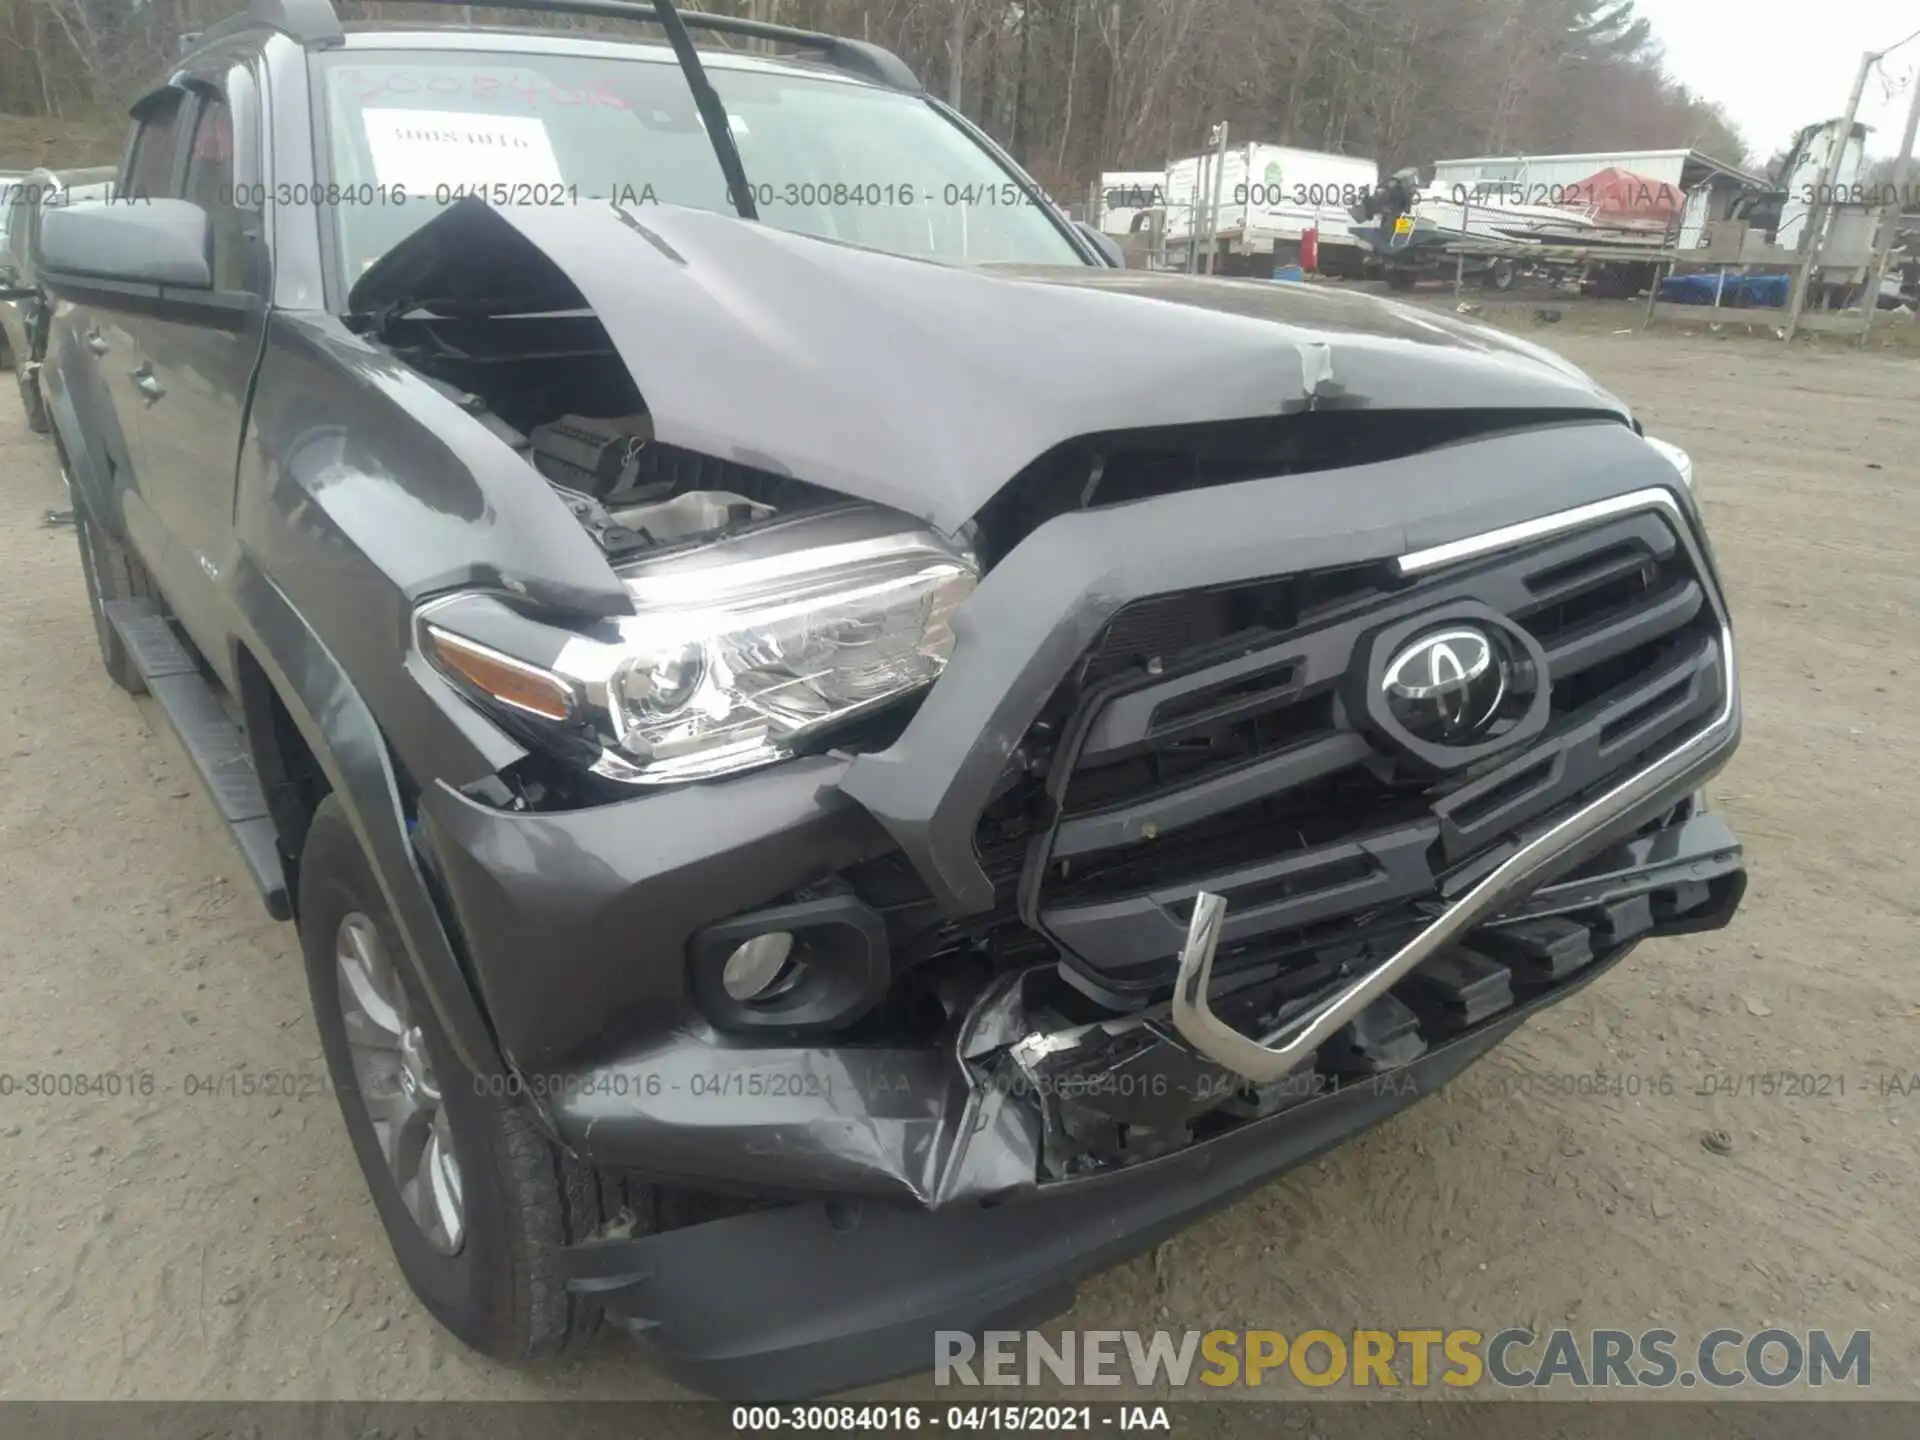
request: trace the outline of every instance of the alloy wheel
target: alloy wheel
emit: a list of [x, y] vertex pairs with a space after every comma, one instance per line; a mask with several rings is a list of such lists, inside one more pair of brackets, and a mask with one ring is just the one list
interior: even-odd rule
[[407, 1210], [435, 1250], [451, 1255], [459, 1252], [465, 1236], [462, 1178], [440, 1087], [394, 962], [370, 918], [354, 911], [342, 919], [336, 937], [338, 992], [356, 1081], [380, 1147]]

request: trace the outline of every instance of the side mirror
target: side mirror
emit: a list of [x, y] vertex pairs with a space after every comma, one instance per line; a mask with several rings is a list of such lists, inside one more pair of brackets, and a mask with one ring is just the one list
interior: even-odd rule
[[1097, 228], [1083, 221], [1077, 221], [1075, 226], [1113, 268], [1126, 268], [1126, 258], [1124, 250], [1113, 238]]
[[37, 258], [44, 282], [51, 288], [97, 280], [196, 289], [211, 289], [208, 216], [202, 206], [176, 198], [145, 201], [81, 202], [43, 210]]

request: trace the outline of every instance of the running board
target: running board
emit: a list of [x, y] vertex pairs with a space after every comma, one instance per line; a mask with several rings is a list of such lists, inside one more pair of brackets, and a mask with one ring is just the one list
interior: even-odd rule
[[242, 729], [230, 718], [213, 685], [205, 678], [167, 620], [144, 598], [103, 601], [103, 611], [125, 646], [148, 691], [179, 740], [228, 827], [272, 917], [283, 920], [291, 918], [292, 911], [277, 843], [277, 833]]

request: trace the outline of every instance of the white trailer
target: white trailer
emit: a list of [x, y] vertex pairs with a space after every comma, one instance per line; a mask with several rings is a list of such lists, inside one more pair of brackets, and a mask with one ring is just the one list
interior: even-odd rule
[[1137, 218], [1163, 205], [1166, 176], [1163, 171], [1118, 171], [1103, 173], [1100, 178], [1097, 228], [1110, 235], [1125, 236], [1133, 232]]
[[1684, 205], [1675, 243], [1681, 248], [1697, 248], [1709, 223], [1726, 217], [1735, 197], [1768, 188], [1766, 179], [1689, 148], [1555, 154], [1484, 156], [1434, 161], [1432, 179], [1423, 189], [1425, 196], [1451, 204], [1467, 203], [1484, 214], [1491, 207], [1557, 207], [1577, 203], [1583, 183], [1609, 167], [1629, 172], [1654, 185], [1670, 187]]
[[1430, 189], [1451, 193], [1457, 188], [1479, 199], [1478, 193], [1494, 193], [1514, 204], [1555, 205], [1565, 203], [1578, 185], [1608, 167], [1628, 171], [1649, 181], [1673, 186], [1677, 193], [1690, 188], [1688, 172], [1703, 158], [1687, 148], [1562, 154], [1486, 156], [1435, 161]]
[[[1317, 229], [1322, 252], [1360, 249], [1351, 236], [1351, 207], [1376, 188], [1379, 168], [1373, 159], [1252, 143], [1227, 148], [1223, 167], [1216, 152], [1184, 158], [1169, 166], [1165, 182], [1167, 242], [1184, 248], [1197, 229], [1204, 245], [1208, 234], [1237, 255], [1270, 251], [1276, 241], [1297, 243], [1308, 229]], [[1216, 196], [1216, 175], [1219, 212], [1210, 225], [1209, 213]]]

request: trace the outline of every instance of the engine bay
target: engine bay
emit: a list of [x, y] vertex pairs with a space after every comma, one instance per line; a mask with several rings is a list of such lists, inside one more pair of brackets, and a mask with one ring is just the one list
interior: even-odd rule
[[649, 416], [644, 412], [613, 417], [566, 414], [510, 441], [566, 502], [572, 512], [610, 555], [620, 556], [731, 534], [778, 514], [774, 507], [728, 489], [683, 489], [671, 466], [662, 467]]
[[576, 315], [447, 319], [418, 316], [390, 322], [385, 337], [395, 355], [522, 458], [545, 480], [615, 564], [676, 547], [733, 535], [785, 514], [840, 502], [838, 497], [803, 482], [662, 442], [631, 376], [595, 317]]

